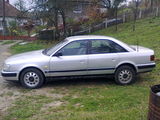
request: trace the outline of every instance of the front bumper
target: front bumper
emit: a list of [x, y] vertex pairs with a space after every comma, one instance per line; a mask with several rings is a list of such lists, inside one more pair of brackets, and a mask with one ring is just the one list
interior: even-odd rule
[[12, 81], [18, 80], [18, 74], [13, 72], [6, 72], [2, 71], [1, 73], [2, 77], [6, 80], [14, 80]]

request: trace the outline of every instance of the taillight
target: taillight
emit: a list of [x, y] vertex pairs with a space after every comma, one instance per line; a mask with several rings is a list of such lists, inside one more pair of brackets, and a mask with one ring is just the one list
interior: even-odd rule
[[155, 60], [155, 56], [153, 55], [150, 56], [150, 61], [154, 61]]

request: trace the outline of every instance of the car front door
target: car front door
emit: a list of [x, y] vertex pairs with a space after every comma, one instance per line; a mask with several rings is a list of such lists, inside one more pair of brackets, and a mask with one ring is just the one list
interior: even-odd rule
[[81, 41], [75, 41], [71, 42], [65, 46], [56, 53], [51, 57], [50, 62], [50, 72], [49, 70], [50, 76], [67, 76], [82, 75], [86, 75], [87, 73], [87, 61], [88, 57], [87, 52], [88, 41], [84, 40], [79, 40]]
[[114, 73], [116, 65], [118, 64], [119, 60], [119, 54], [118, 56], [117, 51], [114, 45], [113, 46], [113, 42], [109, 40], [91, 40], [89, 43], [89, 47], [88, 64], [88, 74], [94, 75], [97, 74], [110, 74]]

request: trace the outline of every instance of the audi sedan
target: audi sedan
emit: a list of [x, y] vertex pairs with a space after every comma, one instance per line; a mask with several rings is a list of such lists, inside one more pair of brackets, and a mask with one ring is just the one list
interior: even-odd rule
[[5, 61], [4, 66], [1, 73], [4, 79], [9, 80], [16, 80], [20, 82], [22, 86], [33, 89], [41, 87], [44, 83], [48, 77], [64, 77], [81, 76], [110, 75], [114, 75], [115, 80], [117, 84], [123, 85], [127, 85], [133, 83], [136, 79], [136, 75], [139, 73], [151, 71], [155, 67], [154, 56], [154, 51], [148, 48], [143, 47], [139, 46], [133, 46], [135, 45], [130, 46], [118, 40], [111, 37], [103, 36], [94, 36], [91, 35], [87, 36], [75, 36], [66, 38], [65, 40], [56, 45], [52, 47], [47, 49], [24, 53], [16, 55], [10, 57]]

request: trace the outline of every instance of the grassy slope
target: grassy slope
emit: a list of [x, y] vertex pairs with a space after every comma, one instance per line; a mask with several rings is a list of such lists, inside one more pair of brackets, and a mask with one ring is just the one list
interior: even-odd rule
[[[5, 119], [12, 119], [17, 118], [17, 120], [26, 120], [30, 119], [30, 120], [34, 119], [45, 120], [43, 119], [52, 120], [146, 120], [148, 107], [149, 86], [159, 83], [159, 74], [160, 66], [158, 63], [156, 68], [153, 72], [144, 74], [139, 76], [138, 80], [135, 84], [128, 86], [117, 86], [114, 82], [99, 78], [95, 79], [71, 81], [61, 82], [55, 82], [51, 83], [51, 87], [47, 92], [51, 94], [60, 94], [64, 96], [61, 98], [50, 98], [44, 95], [44, 96], [33, 95], [34, 93], [33, 91], [32, 96], [25, 96], [24, 92], [24, 97], [20, 98], [15, 102], [13, 107], [8, 110], [9, 114], [6, 115]], [[118, 32], [114, 32], [114, 27], [99, 31], [93, 34], [112, 36], [130, 44], [136, 44], [138, 39], [140, 45], [148, 47], [154, 49], [157, 57], [160, 58], [159, 46], [160, 42], [160, 19], [156, 18], [156, 19], [141, 20], [137, 22], [137, 27], [135, 32], [132, 31], [132, 27], [130, 23], [123, 24], [118, 26]], [[43, 107], [46, 104], [51, 103], [49, 102], [60, 101], [63, 103], [61, 105], [54, 107], [53, 106], [49, 107], [44, 110]]]

